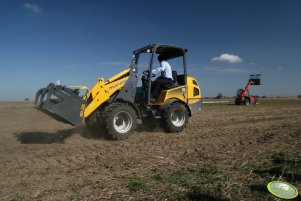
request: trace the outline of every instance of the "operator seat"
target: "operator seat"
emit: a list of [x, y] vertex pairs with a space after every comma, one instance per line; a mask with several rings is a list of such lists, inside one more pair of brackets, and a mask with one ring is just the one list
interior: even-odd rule
[[176, 86], [177, 82], [177, 76], [178, 78], [177, 73], [177, 71], [172, 71], [173, 82], [171, 83], [169, 83], [163, 86], [164, 91], [165, 90], [170, 89]]

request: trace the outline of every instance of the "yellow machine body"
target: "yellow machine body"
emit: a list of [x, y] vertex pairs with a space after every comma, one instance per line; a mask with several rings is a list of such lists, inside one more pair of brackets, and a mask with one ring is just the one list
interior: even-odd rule
[[[188, 76], [187, 78], [186, 85], [182, 85], [166, 90], [162, 91], [158, 100], [157, 104], [162, 105], [164, 105], [165, 102], [170, 99], [177, 99], [182, 102], [187, 104], [189, 107], [192, 113], [193, 113], [197, 112], [194, 110], [201, 110], [201, 89], [196, 79], [192, 77]], [[196, 105], [200, 105], [199, 106], [198, 108], [193, 107]]]
[[[123, 88], [125, 84], [129, 77], [130, 69], [127, 69], [110, 78], [105, 82], [103, 78], [99, 78], [97, 83], [93, 86], [83, 98], [84, 102], [81, 107], [80, 117], [86, 118], [94, 112], [104, 103], [109, 100], [112, 95], [117, 92], [122, 88]], [[174, 87], [170, 89], [161, 91], [160, 97], [155, 103], [151, 103], [151, 105], [164, 105], [166, 101], [171, 99], [175, 100], [176, 99], [184, 103], [188, 106], [190, 110], [190, 114], [198, 111], [194, 110], [201, 110], [201, 90], [199, 85], [196, 79], [192, 77], [188, 76], [187, 78], [186, 85], [181, 85]], [[198, 108], [193, 107], [194, 105], [198, 105]]]
[[[182, 131], [188, 122], [189, 117], [201, 110], [202, 104], [201, 89], [196, 79], [187, 75], [186, 56], [187, 49], [170, 45], [150, 44], [133, 52], [132, 62], [130, 67], [106, 80], [103, 78], [99, 78], [94, 86], [82, 97], [79, 91], [87, 88], [80, 86], [64, 86], [51, 83], [48, 86], [37, 91], [35, 102], [36, 108], [44, 112], [50, 116], [60, 121], [76, 126], [81, 126], [84, 124], [90, 129], [99, 128], [104, 129], [110, 135], [112, 139], [125, 139], [136, 129], [137, 119], [140, 119], [142, 123], [154, 122], [158, 119], [166, 132], [173, 133], [178, 133]], [[181, 74], [176, 71], [172, 71], [173, 82], [160, 86], [163, 89], [157, 99], [152, 99], [152, 90], [155, 84], [153, 71], [155, 57], [171, 61], [177, 62], [182, 61], [183, 70], [178, 70]], [[141, 64], [139, 59], [141, 55], [146, 55], [150, 55], [149, 66], [144, 66], [143, 56]], [[142, 65], [142, 71], [138, 75], [138, 70]], [[141, 79], [141, 86], [138, 86], [139, 79]]]
[[93, 86], [83, 98], [85, 102], [81, 105], [81, 109], [80, 116], [86, 118], [99, 108], [104, 102], [108, 101], [111, 96], [118, 91], [124, 86], [126, 82], [129, 77], [130, 68], [125, 70], [110, 78], [106, 81], [102, 78], [99, 78], [97, 83]]

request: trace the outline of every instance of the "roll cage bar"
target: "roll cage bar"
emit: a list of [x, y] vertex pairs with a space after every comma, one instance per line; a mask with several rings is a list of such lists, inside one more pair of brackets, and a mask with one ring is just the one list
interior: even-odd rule
[[135, 56], [140, 54], [143, 53], [155, 53], [161, 55], [163, 55], [167, 60], [182, 56], [184, 56], [187, 51], [188, 53], [188, 50], [177, 46], [169, 45], [155, 44], [151, 44], [137, 50], [133, 51], [133, 55]]
[[[187, 49], [180, 47], [172, 45], [158, 44], [150, 44], [146, 46], [137, 50], [133, 51], [133, 57], [135, 61], [135, 66], [137, 66], [138, 65], [139, 55], [143, 53], [146, 53], [151, 54], [150, 61], [149, 71], [151, 72], [153, 68], [153, 65], [154, 55], [157, 54], [161, 55], [167, 60], [173, 59], [179, 57], [183, 57], [184, 78], [184, 80], [186, 86], [187, 75], [186, 62], [186, 58], [185, 54], [189, 51]], [[150, 102], [151, 84], [150, 73], [149, 75], [148, 93], [147, 96], [147, 104], [151, 103]]]

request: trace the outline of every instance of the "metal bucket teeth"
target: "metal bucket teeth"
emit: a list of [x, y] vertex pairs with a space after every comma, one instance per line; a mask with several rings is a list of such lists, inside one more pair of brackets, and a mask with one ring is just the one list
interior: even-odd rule
[[82, 97], [79, 96], [77, 89], [72, 89], [65, 86], [57, 85], [50, 83], [46, 88], [42, 88], [37, 91], [35, 101], [35, 107], [39, 110], [44, 112], [53, 118], [59, 121], [70, 124], [76, 126], [82, 126], [82, 119], [80, 116], [80, 107], [83, 102]]
[[47, 91], [47, 88], [41, 88], [41, 89], [37, 91], [35, 101], [35, 106], [36, 108], [40, 108], [42, 104], [44, 97]]

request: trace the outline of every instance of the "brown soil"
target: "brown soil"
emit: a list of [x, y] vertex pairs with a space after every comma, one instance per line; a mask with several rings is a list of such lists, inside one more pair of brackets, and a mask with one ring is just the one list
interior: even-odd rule
[[[34, 109], [31, 103], [0, 103], [0, 200], [277, 200], [267, 192], [265, 187], [268, 182], [274, 179], [281, 179], [292, 183], [301, 191], [301, 100], [263, 100], [260, 105], [240, 106], [225, 103], [204, 105], [202, 112], [191, 118], [187, 128], [181, 133], [177, 135], [164, 133], [160, 128], [145, 128], [141, 126], [129, 139], [120, 141], [110, 141], [91, 134], [83, 128], [77, 128], [58, 122], [45, 114]], [[274, 160], [277, 154], [284, 158], [279, 161]], [[280, 167], [280, 171], [273, 171], [275, 167]]]

